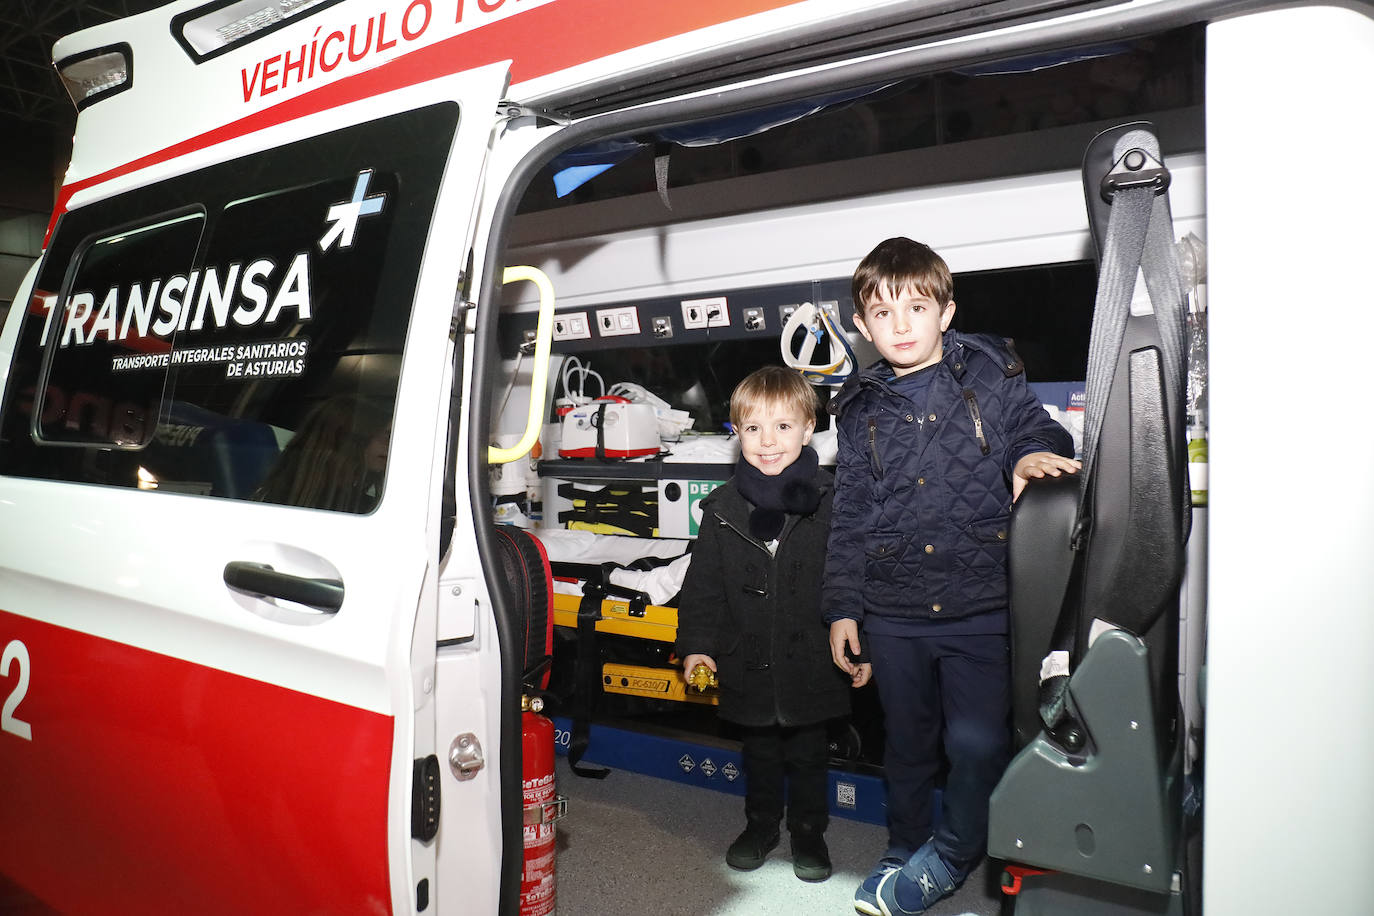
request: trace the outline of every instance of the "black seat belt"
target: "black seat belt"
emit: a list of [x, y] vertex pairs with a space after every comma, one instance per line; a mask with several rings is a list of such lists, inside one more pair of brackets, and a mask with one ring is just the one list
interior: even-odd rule
[[[1149, 124], [1138, 124], [1116, 129], [1110, 168], [1097, 188], [1086, 188], [1091, 211], [1095, 192], [1110, 205], [1106, 231], [1099, 247], [1101, 259], [1089, 350], [1080, 497], [1071, 540], [1076, 562], [1041, 670], [1039, 698], [1040, 717], [1053, 734], [1064, 733], [1070, 670], [1086, 649], [1080, 642], [1082, 612], [1139, 635], [1155, 620], [1163, 591], [1178, 586], [1171, 563], [1181, 568], [1181, 557], [1171, 557], [1187, 538], [1192, 500], [1182, 467], [1164, 470], [1150, 464], [1171, 464], [1168, 417], [1183, 401], [1185, 380], [1185, 296], [1173, 241], [1167, 193], [1170, 177]], [[1113, 592], [1112, 608], [1084, 608], [1079, 601], [1085, 586], [1084, 557], [1091, 539], [1100, 445], [1109, 396], [1118, 371], [1130, 318], [1153, 313], [1159, 348], [1142, 348], [1129, 353], [1131, 465], [1130, 517], [1120, 551], [1131, 572], [1159, 562], [1161, 575], [1130, 576], [1131, 582]], [[1175, 493], [1166, 492], [1172, 479], [1184, 481]]]

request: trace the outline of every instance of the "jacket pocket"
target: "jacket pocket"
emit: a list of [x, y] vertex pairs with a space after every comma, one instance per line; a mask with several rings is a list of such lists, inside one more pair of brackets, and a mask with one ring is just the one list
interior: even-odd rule
[[996, 517], [975, 521], [964, 528], [964, 546], [959, 552], [959, 566], [968, 574], [979, 576], [1005, 573], [1008, 550], [1009, 515], [1001, 515]]
[[913, 560], [907, 559], [910, 534], [894, 533], [874, 533], [868, 537], [865, 547], [866, 562], [864, 567], [868, 581], [896, 585], [909, 584], [915, 579], [920, 563], [919, 555]]
[[1009, 533], [1010, 515], [1000, 515], [989, 519], [978, 520], [967, 526], [966, 532], [971, 539], [977, 542], [992, 545], [1007, 542]]

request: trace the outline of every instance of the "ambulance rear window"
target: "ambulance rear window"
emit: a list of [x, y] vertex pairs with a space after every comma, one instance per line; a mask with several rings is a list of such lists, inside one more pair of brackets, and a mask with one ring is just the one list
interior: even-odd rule
[[380, 501], [401, 360], [424, 242], [457, 114], [456, 105], [438, 105], [328, 134], [160, 182], [65, 214], [53, 236], [21, 329], [0, 418], [0, 473], [14, 475], [367, 513]]

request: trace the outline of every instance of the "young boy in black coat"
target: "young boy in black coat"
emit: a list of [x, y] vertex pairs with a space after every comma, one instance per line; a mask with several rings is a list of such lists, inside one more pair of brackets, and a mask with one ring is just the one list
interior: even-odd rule
[[821, 619], [821, 580], [831, 513], [833, 475], [821, 468], [810, 445], [818, 404], [813, 388], [795, 371], [772, 365], [750, 374], [735, 390], [731, 399], [731, 421], [740, 440], [741, 456], [732, 479], [704, 499], [698, 537], [680, 596], [676, 652], [684, 661], [685, 678], [701, 663], [719, 675], [719, 717], [743, 726], [746, 828], [726, 851], [727, 864], [742, 870], [757, 868], [780, 840], [779, 827], [785, 808], [796, 876], [807, 881], [828, 879], [832, 869], [823, 836], [828, 822], [826, 720], [849, 713], [848, 686], [863, 686], [872, 672], [865, 662], [847, 677], [831, 664], [827, 630]]

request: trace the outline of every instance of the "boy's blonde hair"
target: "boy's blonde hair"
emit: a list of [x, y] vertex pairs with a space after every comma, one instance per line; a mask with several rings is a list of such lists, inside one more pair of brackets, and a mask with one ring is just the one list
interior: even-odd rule
[[870, 302], [885, 293], [894, 300], [904, 289], [911, 288], [933, 299], [941, 308], [953, 299], [953, 282], [950, 270], [943, 258], [927, 245], [904, 237], [894, 237], [879, 243], [863, 260], [855, 271], [852, 282], [852, 296], [855, 310], [862, 316]]
[[779, 404], [785, 409], [795, 409], [801, 418], [814, 422], [819, 405], [819, 399], [811, 385], [795, 370], [773, 365], [756, 370], [739, 383], [732, 394], [730, 401], [730, 421], [736, 428], [753, 412], [765, 404]]

